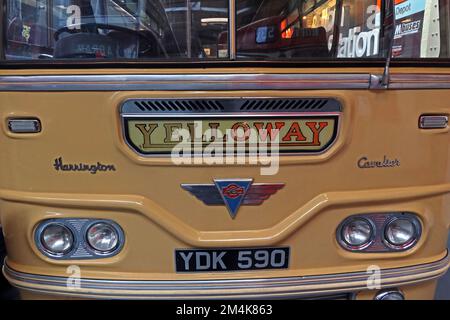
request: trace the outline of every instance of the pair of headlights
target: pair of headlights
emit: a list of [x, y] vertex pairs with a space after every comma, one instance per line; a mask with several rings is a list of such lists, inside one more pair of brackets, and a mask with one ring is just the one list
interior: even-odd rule
[[107, 255], [116, 251], [122, 243], [122, 232], [117, 224], [107, 221], [94, 221], [82, 220], [76, 220], [48, 221], [40, 225], [36, 232], [36, 241], [40, 249], [46, 254], [56, 258], [70, 257], [76, 251], [83, 251], [87, 253], [91, 253], [95, 256]]
[[[120, 226], [113, 222], [108, 220], [76, 219], [55, 219], [42, 222], [36, 229], [35, 240], [39, 249], [45, 254], [53, 258], [68, 259], [77, 259], [105, 257], [117, 254], [124, 243], [124, 235]], [[338, 228], [337, 233], [337, 241], [346, 249], [352, 251], [380, 252], [389, 251], [400, 251], [408, 249], [415, 245], [421, 236], [421, 224], [417, 216], [411, 213], [391, 213], [389, 214], [372, 214], [352, 216], [344, 220]]]
[[337, 239], [347, 249], [354, 251], [398, 251], [405, 250], [412, 247], [419, 240], [421, 232], [421, 225], [418, 219], [415, 215], [408, 213], [395, 213], [391, 214], [379, 214], [361, 215], [348, 218], [343, 222], [338, 230]]

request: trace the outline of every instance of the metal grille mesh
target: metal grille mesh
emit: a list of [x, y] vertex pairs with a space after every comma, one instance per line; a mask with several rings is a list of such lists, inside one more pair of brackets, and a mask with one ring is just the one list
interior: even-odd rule
[[249, 98], [245, 99], [240, 99], [137, 99], [127, 100], [122, 107], [122, 113], [197, 113], [241, 112], [341, 112], [341, 106], [337, 100], [328, 98], [291, 98], [287, 99], [283, 98]]

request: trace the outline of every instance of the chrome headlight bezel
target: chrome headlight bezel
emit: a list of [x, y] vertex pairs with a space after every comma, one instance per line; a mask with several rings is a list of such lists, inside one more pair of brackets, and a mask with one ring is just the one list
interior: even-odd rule
[[[365, 249], [370, 246], [373, 242], [376, 236], [376, 228], [374, 224], [371, 220], [366, 218], [362, 216], [356, 215], [358, 216], [352, 216], [347, 218], [339, 225], [337, 234], [339, 243], [345, 248], [352, 251], [360, 251]], [[359, 245], [353, 245], [349, 243], [345, 239], [344, 232], [344, 228], [351, 223], [358, 220], [367, 223], [371, 231], [370, 236], [367, 241]]]
[[[44, 255], [49, 258], [56, 260], [81, 260], [106, 258], [114, 256], [121, 252], [125, 243], [125, 235], [122, 228], [115, 222], [111, 220], [103, 219], [79, 218], [56, 218], [42, 221], [37, 225], [34, 231], [34, 239], [37, 249]], [[73, 239], [73, 245], [70, 251], [63, 254], [54, 254], [46, 249], [41, 242], [42, 232], [50, 224], [58, 224], [65, 227], [71, 231]], [[88, 228], [99, 223], [106, 223], [114, 227], [118, 235], [118, 245], [112, 250], [108, 252], [100, 252], [91, 247], [87, 241], [86, 237]]]
[[[379, 292], [375, 295], [373, 299], [376, 300], [405, 300], [405, 296], [403, 292], [398, 289], [387, 289]], [[396, 296], [398, 298], [396, 299], [391, 299], [392, 296]]]
[[[411, 215], [405, 216], [395, 216], [388, 219], [386, 221], [383, 228], [383, 241], [386, 246], [392, 249], [397, 251], [402, 250], [406, 250], [412, 247], [417, 243], [421, 236], [421, 225], [417, 218]], [[411, 240], [408, 241], [403, 244], [395, 244], [389, 241], [387, 234], [388, 229], [390, 225], [399, 220], [405, 220], [410, 221], [414, 229], [414, 234]]]
[[[35, 242], [39, 250], [47, 256], [55, 259], [62, 258], [71, 254], [76, 249], [77, 245], [77, 240], [76, 231], [72, 227], [58, 221], [53, 220], [49, 220], [44, 223], [40, 224], [35, 233]], [[68, 230], [71, 236], [72, 240], [72, 244], [70, 248], [64, 252], [57, 253], [51, 250], [45, 245], [44, 240], [44, 233], [46, 229], [53, 225], [59, 226]]]
[[[93, 221], [85, 226], [83, 229], [84, 234], [84, 238], [89, 250], [99, 256], [103, 256], [104, 257], [113, 255], [123, 247], [124, 241], [124, 236], [123, 231], [118, 224], [114, 222], [105, 220], [96, 220], [98, 221]], [[108, 226], [112, 228], [115, 232], [117, 236], [117, 244], [110, 250], [106, 251], [102, 251], [95, 248], [90, 242], [88, 238], [88, 233], [91, 228], [99, 224], [103, 224]]]
[[[402, 252], [413, 249], [420, 241], [422, 236], [422, 221], [420, 217], [417, 213], [409, 212], [394, 211], [392, 212], [362, 213], [349, 216], [342, 221], [336, 230], [336, 240], [341, 248], [354, 253], [389, 253]], [[373, 238], [366, 244], [359, 246], [351, 246], [343, 239], [342, 230], [346, 223], [355, 219], [365, 219], [369, 221], [374, 229]], [[396, 245], [389, 242], [386, 238], [386, 227], [391, 223], [400, 219], [408, 220], [413, 223], [415, 231], [414, 239], [406, 244], [402, 245]]]

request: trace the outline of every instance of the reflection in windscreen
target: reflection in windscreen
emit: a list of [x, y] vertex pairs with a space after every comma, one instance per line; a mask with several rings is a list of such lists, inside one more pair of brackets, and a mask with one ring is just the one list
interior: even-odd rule
[[[117, 60], [124, 59], [147, 60], [197, 60], [230, 59], [235, 57], [239, 60], [330, 60], [346, 58], [357, 59], [385, 58], [390, 50], [390, 35], [395, 31], [392, 47], [393, 58], [434, 58], [450, 56], [449, 15], [450, 0], [395, 0], [394, 8], [386, 7], [386, 20], [381, 13], [382, 0], [233, 0], [236, 5], [234, 14], [236, 23], [234, 45], [229, 49], [229, 0], [6, 0], [6, 58], [10, 60], [27, 59], [39, 60], [50, 59], [104, 59]], [[385, 21], [386, 29], [382, 32], [381, 21]]]
[[228, 58], [228, 45], [221, 45], [219, 50], [218, 39], [220, 34], [228, 29], [228, 0], [222, 0], [93, 0], [7, 0], [7, 33], [6, 55], [7, 59], [123, 59], [212, 59], [220, 57]]
[[265, 58], [278, 59], [301, 58], [357, 58], [378, 57], [380, 53], [379, 41], [380, 37], [380, 10], [381, 2], [376, 0], [342, 0], [340, 7], [335, 0], [280, 0], [276, 1], [264, 0], [238, 0], [238, 14], [237, 47], [238, 55], [242, 58]]

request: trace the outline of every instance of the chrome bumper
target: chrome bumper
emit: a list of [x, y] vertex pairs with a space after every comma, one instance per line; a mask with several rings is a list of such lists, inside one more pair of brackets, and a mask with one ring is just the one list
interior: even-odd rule
[[[80, 287], [67, 287], [68, 277], [47, 276], [24, 273], [13, 270], [5, 264], [3, 270], [4, 275], [12, 285], [21, 289], [47, 294], [86, 298], [129, 299], [259, 299], [282, 298], [309, 298], [338, 295], [367, 290], [371, 274], [364, 271], [359, 272], [283, 278], [223, 280], [161, 281], [136, 281], [85, 279], [80, 279]], [[381, 270], [380, 288], [399, 287], [434, 279], [444, 274], [449, 267], [450, 260], [448, 253], [444, 259], [435, 262], [413, 266]]]

